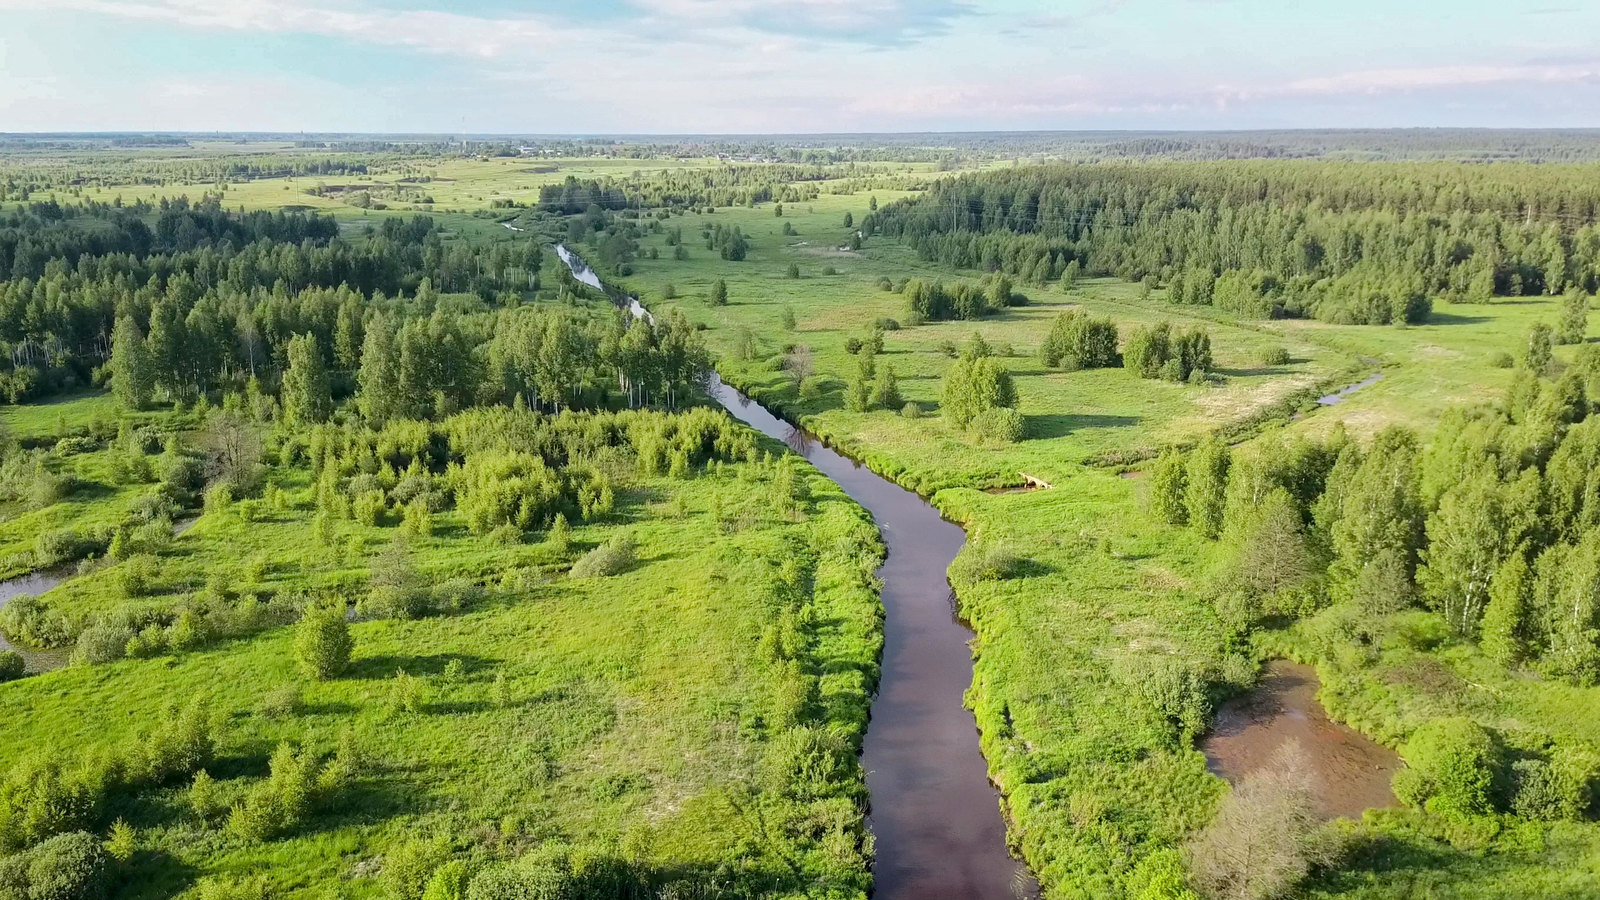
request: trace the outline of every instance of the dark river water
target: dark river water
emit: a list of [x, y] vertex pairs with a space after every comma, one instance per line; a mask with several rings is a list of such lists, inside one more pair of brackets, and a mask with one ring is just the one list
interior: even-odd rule
[[[710, 395], [735, 417], [799, 453], [871, 513], [888, 550], [879, 575], [884, 584], [885, 636], [879, 692], [874, 700], [863, 755], [871, 801], [869, 825], [876, 839], [875, 897], [890, 900], [992, 900], [1035, 895], [1038, 889], [1024, 866], [1008, 854], [997, 790], [988, 780], [974, 719], [962, 699], [974, 676], [969, 642], [973, 635], [957, 618], [946, 570], [965, 543], [965, 534], [917, 495], [869, 471], [715, 378]], [[581, 282], [599, 287], [599, 280], [577, 256], [558, 246], [558, 252]], [[633, 298], [623, 298], [636, 315], [648, 315]]]
[[1401, 764], [1397, 754], [1347, 726], [1331, 721], [1317, 698], [1319, 682], [1313, 668], [1281, 659], [1268, 663], [1258, 689], [1224, 703], [1219, 709], [1212, 730], [1200, 744], [1211, 772], [1233, 783], [1271, 762], [1278, 749], [1291, 741], [1299, 743], [1312, 770], [1319, 809], [1326, 818], [1359, 818], [1365, 809], [1391, 806], [1396, 802], [1389, 784]]

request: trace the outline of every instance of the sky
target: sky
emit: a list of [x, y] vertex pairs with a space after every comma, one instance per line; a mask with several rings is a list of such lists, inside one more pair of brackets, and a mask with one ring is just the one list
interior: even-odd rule
[[1358, 127], [1600, 127], [1600, 0], [715, 0], [0, 0], [0, 132], [129, 131], [407, 132], [493, 134], [631, 134]]

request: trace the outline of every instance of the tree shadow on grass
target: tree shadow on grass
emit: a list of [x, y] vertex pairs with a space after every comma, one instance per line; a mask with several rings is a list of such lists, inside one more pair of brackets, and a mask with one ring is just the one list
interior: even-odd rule
[[1229, 369], [1217, 369], [1213, 371], [1217, 374], [1232, 378], [1285, 375], [1291, 374], [1291, 370], [1282, 366], [1266, 366], [1260, 367]]
[[424, 656], [412, 656], [385, 654], [359, 658], [353, 661], [343, 678], [354, 679], [390, 679], [401, 670], [414, 677], [442, 675], [451, 662], [459, 662], [464, 673], [468, 675], [484, 670], [490, 663], [487, 659], [466, 654], [447, 653]]
[[1466, 315], [1435, 311], [1429, 315], [1425, 323], [1431, 325], [1466, 325], [1486, 323], [1492, 321], [1491, 317]]
[[1066, 436], [1074, 431], [1090, 428], [1113, 428], [1135, 426], [1143, 420], [1139, 416], [1097, 415], [1049, 414], [1045, 415], [1029, 415], [1026, 420], [1026, 435], [1030, 438], [1053, 438]]

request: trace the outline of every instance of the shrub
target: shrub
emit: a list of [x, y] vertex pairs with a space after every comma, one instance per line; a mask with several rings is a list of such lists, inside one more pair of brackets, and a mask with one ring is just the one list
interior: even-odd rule
[[1299, 745], [1291, 743], [1277, 753], [1268, 767], [1247, 776], [1224, 800], [1215, 820], [1193, 838], [1188, 845], [1193, 880], [1206, 896], [1244, 900], [1268, 900], [1289, 895], [1314, 866], [1334, 861], [1338, 848], [1320, 829], [1308, 767]]
[[147, 556], [139, 556], [128, 559], [116, 568], [116, 583], [122, 595], [128, 598], [142, 597], [150, 593], [154, 579], [156, 568], [154, 560]]
[[0, 897], [33, 900], [100, 900], [108, 895], [111, 885], [111, 860], [98, 839], [93, 835], [80, 831], [58, 835], [44, 841], [24, 852], [0, 861]]
[[86, 628], [80, 633], [73, 655], [73, 660], [81, 664], [96, 665], [115, 661], [124, 658], [130, 641], [135, 637], [134, 632], [129, 627], [105, 623], [97, 623]]
[[512, 863], [488, 869], [472, 879], [466, 895], [468, 900], [574, 900], [579, 896], [577, 878], [565, 853], [559, 850], [541, 848]]
[[1396, 779], [1395, 794], [1412, 805], [1424, 805], [1428, 810], [1451, 816], [1485, 815], [1492, 812], [1495, 783], [1500, 770], [1502, 750], [1494, 734], [1464, 716], [1431, 720], [1418, 728], [1401, 750], [1409, 769], [1417, 774]]
[[198, 900], [271, 900], [272, 895], [264, 878], [257, 877], [239, 880], [218, 878], [203, 878], [198, 885]]
[[348, 665], [353, 646], [342, 604], [324, 604], [308, 610], [297, 626], [295, 640], [295, 652], [299, 666], [307, 676], [320, 680], [330, 679], [342, 673]]
[[110, 857], [122, 863], [129, 862], [137, 851], [138, 839], [136, 830], [123, 819], [118, 819], [113, 825], [105, 844], [105, 848]]
[[1541, 820], [1576, 820], [1584, 818], [1594, 807], [1596, 778], [1600, 775], [1600, 760], [1592, 752], [1571, 748], [1555, 748], [1548, 759], [1530, 758], [1517, 761], [1512, 767], [1512, 809], [1517, 815]]
[[463, 900], [466, 896], [471, 873], [466, 862], [461, 860], [451, 860], [434, 871], [421, 896], [421, 900]]
[[1265, 366], [1278, 366], [1287, 365], [1290, 361], [1290, 354], [1286, 348], [1279, 346], [1272, 346], [1261, 349], [1258, 358], [1261, 364]]
[[202, 769], [196, 773], [188, 793], [188, 804], [197, 817], [206, 822], [213, 821], [227, 810], [220, 787], [206, 770]]
[[1488, 359], [1488, 363], [1491, 367], [1507, 369], [1512, 368], [1515, 364], [1515, 359], [1510, 352], [1502, 350], [1490, 352]]
[[0, 684], [9, 681], [22, 677], [25, 671], [25, 662], [21, 656], [15, 652], [8, 650], [0, 650]]
[[1022, 573], [1025, 561], [1007, 546], [1003, 544], [981, 545], [969, 543], [957, 557], [952, 567], [952, 575], [958, 580], [971, 583], [1009, 579]]
[[294, 684], [285, 684], [266, 693], [258, 703], [257, 710], [264, 718], [271, 720], [280, 720], [297, 713], [302, 701], [302, 695], [299, 686]]
[[1004, 443], [1014, 443], [1023, 439], [1025, 432], [1025, 420], [1021, 413], [1014, 409], [1005, 407], [985, 410], [973, 418], [969, 426], [970, 430], [987, 440]]
[[907, 419], [918, 419], [922, 417], [922, 410], [919, 404], [912, 402], [908, 402], [901, 408], [901, 416]]
[[636, 556], [635, 547], [630, 537], [624, 533], [617, 533], [601, 545], [588, 552], [573, 565], [570, 573], [572, 577], [581, 578], [616, 575], [624, 571], [634, 563]]

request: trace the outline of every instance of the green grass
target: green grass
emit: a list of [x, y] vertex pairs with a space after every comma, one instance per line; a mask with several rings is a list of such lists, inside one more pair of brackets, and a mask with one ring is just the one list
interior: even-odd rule
[[[70, 759], [129, 742], [176, 701], [203, 696], [227, 723], [214, 773], [233, 797], [262, 775], [269, 751], [282, 740], [308, 741], [326, 750], [347, 725], [368, 759], [362, 775], [339, 804], [285, 840], [249, 845], [194, 820], [178, 787], [118, 802], [116, 810], [140, 830], [141, 847], [127, 896], [169, 896], [203, 877], [261, 874], [284, 896], [319, 896], [338, 883], [352, 896], [381, 896], [382, 859], [408, 842], [438, 836], [463, 853], [489, 860], [550, 839], [613, 850], [667, 871], [711, 872], [796, 897], [823, 886], [849, 894], [864, 889], [859, 769], [840, 794], [795, 800], [777, 769], [784, 758], [773, 715], [778, 673], [754, 648], [774, 618], [773, 583], [782, 564], [809, 572], [807, 671], [816, 679], [815, 720], [858, 744], [877, 667], [879, 605], [869, 577], [879, 550], [862, 511], [818, 476], [803, 521], [778, 518], [763, 500], [769, 469], [742, 463], [687, 480], [637, 479], [621, 494], [617, 522], [575, 528], [573, 548], [565, 559], [540, 543], [502, 548], [467, 534], [451, 514], [437, 516], [435, 537], [413, 541], [417, 565], [430, 582], [462, 576], [490, 583], [489, 598], [461, 614], [414, 621], [365, 621], [352, 626], [357, 648], [351, 673], [330, 682], [306, 682], [295, 670], [290, 627], [175, 656], [67, 668], [0, 686], [0, 754], [11, 760], [29, 752]], [[364, 582], [366, 565], [397, 530], [344, 523], [340, 547], [330, 550], [311, 539], [309, 498], [301, 472], [274, 474], [289, 490], [290, 508], [246, 524], [235, 507], [210, 513], [162, 554], [155, 604], [171, 603], [220, 570], [234, 590], [280, 593]], [[640, 547], [636, 565], [615, 577], [574, 580], [562, 575], [571, 558], [625, 527]], [[66, 610], [103, 611], [119, 602], [112, 566], [70, 580], [46, 597]], [[394, 714], [388, 703], [399, 670], [423, 681], [425, 699], [420, 712]], [[297, 712], [275, 719], [260, 713], [265, 698], [288, 685], [302, 692]], [[837, 823], [817, 830], [758, 833], [757, 815]], [[239, 570], [258, 556], [270, 561], [264, 583], [248, 583]], [[367, 553], [352, 561], [341, 542], [352, 535], [365, 539]], [[523, 572], [517, 587], [493, 588], [506, 572]], [[494, 681], [504, 676], [511, 700], [503, 703]], [[453, 661], [463, 672], [453, 681], [444, 672]]]

